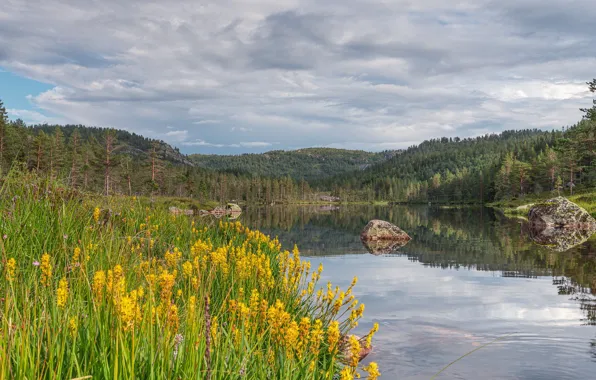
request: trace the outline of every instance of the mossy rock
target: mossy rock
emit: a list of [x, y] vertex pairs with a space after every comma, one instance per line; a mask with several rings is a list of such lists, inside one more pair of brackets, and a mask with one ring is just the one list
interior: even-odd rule
[[405, 232], [398, 227], [386, 221], [378, 220], [371, 220], [364, 228], [360, 236], [362, 241], [375, 241], [379, 240], [402, 241], [408, 242], [412, 238]]
[[536, 227], [569, 228], [591, 229], [596, 227], [596, 221], [587, 211], [576, 204], [563, 197], [557, 197], [543, 202], [537, 203], [531, 208], [528, 214], [528, 218], [531, 224]]

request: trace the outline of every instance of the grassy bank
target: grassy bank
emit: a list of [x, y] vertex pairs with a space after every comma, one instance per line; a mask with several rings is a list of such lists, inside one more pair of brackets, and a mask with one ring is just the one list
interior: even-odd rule
[[311, 268], [309, 262], [301, 260], [297, 248], [292, 252], [282, 251], [279, 242], [238, 223], [215, 222], [199, 225], [187, 217], [170, 215], [165, 206], [132, 197], [89, 197], [29, 175], [20, 175], [4, 180], [0, 193], [0, 253], [0, 379], [51, 378], [68, 379], [84, 377], [122, 379], [235, 379], [332, 379], [336, 374], [342, 379], [351, 379], [360, 371], [372, 380], [379, 375], [376, 363], [360, 368], [357, 358], [359, 351], [370, 344], [376, 327], [361, 341], [349, 336], [365, 309], [352, 295], [353, 285], [343, 292], [329, 284], [321, 290], [318, 283], [323, 268]]
[[[511, 216], [526, 216], [529, 210], [534, 203], [540, 202], [557, 196], [558, 195], [551, 192], [545, 192], [545, 193], [526, 195], [525, 197], [511, 200], [504, 200], [491, 203], [487, 205], [500, 210], [506, 215]], [[588, 211], [592, 216], [596, 217], [596, 191], [592, 190], [586, 190], [573, 195], [561, 192], [561, 196], [564, 196], [571, 201], [577, 204]]]

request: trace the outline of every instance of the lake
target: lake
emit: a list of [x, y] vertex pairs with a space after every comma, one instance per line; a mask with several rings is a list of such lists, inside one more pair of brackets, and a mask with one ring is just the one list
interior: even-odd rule
[[[375, 336], [373, 353], [364, 361], [378, 361], [383, 379], [429, 379], [448, 364], [473, 350], [479, 349], [444, 370], [436, 379], [596, 379], [596, 299], [590, 289], [596, 289], [596, 240], [592, 239], [564, 252], [558, 252], [555, 246], [540, 246], [523, 221], [507, 219], [491, 209], [470, 207], [456, 208], [394, 206], [390, 207], [356, 206], [325, 207], [311, 206], [274, 206], [265, 208], [248, 208], [241, 217], [243, 223], [280, 239], [287, 250], [297, 244], [303, 257], [307, 257], [315, 267], [320, 263], [325, 265], [321, 285], [329, 281], [346, 289], [355, 275], [360, 279], [354, 293], [366, 306], [365, 315], [355, 333], [364, 335], [376, 321], [380, 324], [379, 333]], [[370, 219], [385, 219], [404, 229], [413, 239], [395, 253], [376, 255], [367, 252], [359, 238], [360, 231]]]

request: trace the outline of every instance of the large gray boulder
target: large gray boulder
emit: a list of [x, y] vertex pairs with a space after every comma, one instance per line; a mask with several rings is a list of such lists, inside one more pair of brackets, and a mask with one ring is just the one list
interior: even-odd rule
[[411, 237], [405, 232], [398, 227], [386, 221], [380, 220], [371, 220], [364, 228], [360, 235], [361, 241], [377, 241], [381, 240], [405, 242], [411, 240]]
[[534, 204], [528, 214], [528, 218], [531, 225], [535, 228], [574, 228], [591, 230], [596, 228], [596, 221], [587, 211], [576, 204], [563, 197], [557, 197], [540, 203]]

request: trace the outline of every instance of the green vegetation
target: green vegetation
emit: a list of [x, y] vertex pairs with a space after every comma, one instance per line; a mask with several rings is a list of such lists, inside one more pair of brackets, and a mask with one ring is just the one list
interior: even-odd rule
[[[170, 214], [162, 207], [135, 197], [88, 197], [53, 180], [14, 170], [4, 177], [0, 193], [0, 209], [4, 210], [0, 223], [0, 353], [0, 377], [18, 379], [49, 378], [138, 378], [229, 379], [246, 377], [256, 379], [328, 379], [339, 373], [342, 379], [352, 378], [360, 368], [357, 361], [361, 349], [369, 345], [377, 326], [361, 341], [348, 335], [362, 316], [364, 306], [357, 303], [351, 292], [356, 281], [344, 292], [330, 286], [317, 292], [322, 267], [311, 271], [310, 262], [302, 261], [296, 247], [292, 252], [282, 250], [278, 241], [238, 223], [224, 222], [212, 226], [197, 224], [190, 218]], [[377, 365], [372, 363], [363, 369], [372, 380], [379, 375]]]
[[[0, 175], [15, 166], [55, 179], [61, 179], [71, 187], [105, 194], [152, 195], [187, 197], [203, 202], [209, 200], [224, 203], [232, 200], [251, 204], [292, 203], [307, 203], [320, 201], [320, 194], [330, 194], [340, 198], [342, 202], [366, 202], [480, 204], [504, 200], [529, 199], [546, 192], [568, 195], [587, 191], [596, 185], [596, 106], [583, 110], [584, 118], [574, 126], [560, 131], [521, 130], [464, 139], [454, 138], [432, 139], [402, 151], [389, 151], [374, 153], [323, 148], [315, 148], [233, 156], [193, 155], [188, 157], [161, 141], [151, 140], [128, 132], [78, 126], [26, 126], [21, 120], [9, 121], [0, 102]], [[596, 79], [588, 84], [591, 91], [596, 93]]]
[[[585, 192], [596, 186], [596, 99], [593, 108], [583, 109], [584, 116], [581, 121], [566, 130], [549, 132], [534, 130], [509, 131], [496, 135], [489, 135], [467, 139], [449, 138], [433, 139], [413, 147], [385, 162], [373, 166], [361, 172], [346, 176], [337, 176], [318, 181], [312, 186], [321, 189], [333, 189], [333, 194], [348, 200], [388, 200], [394, 202], [477, 203], [531, 198], [535, 195], [544, 193], [572, 195], [579, 191]], [[588, 84], [590, 91], [596, 92], [596, 79]]]
[[372, 165], [385, 161], [400, 152], [396, 151], [387, 151], [376, 153], [362, 151], [325, 148], [308, 148], [291, 151], [272, 151], [261, 154], [223, 155], [190, 155], [189, 158], [200, 167], [226, 172], [245, 173], [266, 177], [283, 177], [288, 176], [296, 180], [303, 179], [309, 181], [329, 176], [329, 173], [338, 174], [362, 170]]

